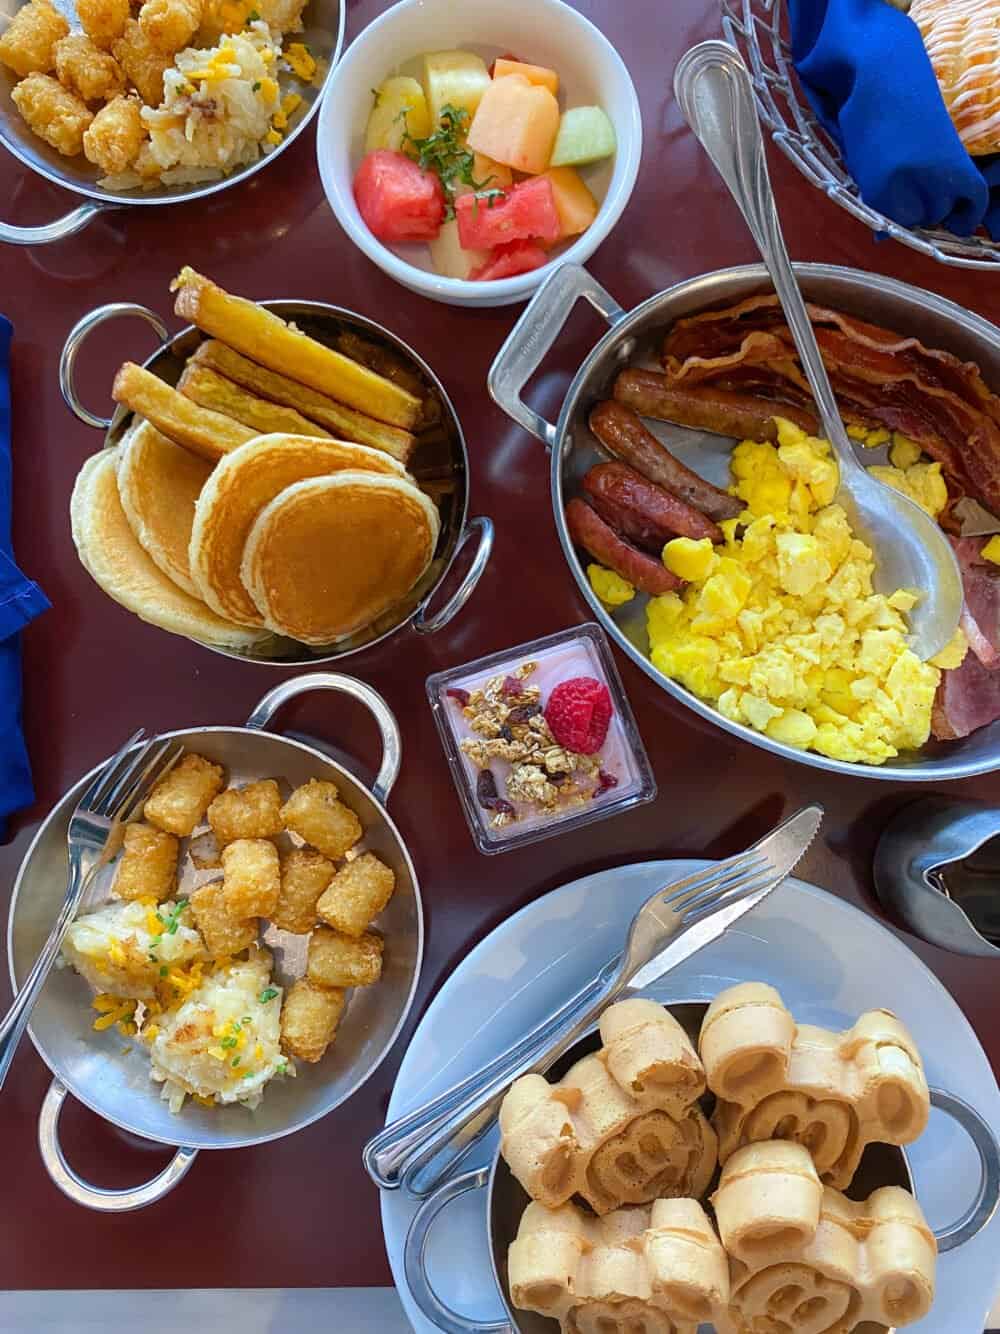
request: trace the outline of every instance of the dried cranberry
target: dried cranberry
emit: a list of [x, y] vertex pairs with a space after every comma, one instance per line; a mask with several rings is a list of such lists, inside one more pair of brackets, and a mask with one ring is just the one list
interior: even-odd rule
[[527, 704], [514, 707], [508, 714], [507, 718], [508, 724], [522, 724], [527, 722], [541, 712], [541, 705], [537, 702]]
[[491, 770], [486, 768], [479, 771], [477, 779], [477, 799], [480, 805], [487, 809], [491, 809], [492, 803], [498, 799], [498, 795], [495, 778]]
[[559, 771], [548, 774], [548, 781], [556, 786], [560, 786], [568, 780], [569, 774], [564, 771]]
[[601, 796], [604, 792], [617, 787], [619, 781], [618, 777], [604, 770], [600, 770], [598, 774], [598, 779], [597, 784], [592, 795], [595, 798]]
[[501, 798], [497, 798], [492, 807], [494, 812], [512, 816], [515, 815], [515, 807], [508, 801]]
[[524, 691], [524, 685], [521, 680], [513, 676], [507, 675], [502, 684], [501, 691], [502, 695], [506, 697], [521, 695]]
[[515, 738], [511, 729], [507, 724], [501, 725], [500, 733], [500, 737], [504, 740], [509, 743], [513, 742]]
[[445, 690], [446, 696], [456, 700], [463, 708], [467, 707], [470, 701], [470, 693], [464, 689], [458, 688], [449, 688]]

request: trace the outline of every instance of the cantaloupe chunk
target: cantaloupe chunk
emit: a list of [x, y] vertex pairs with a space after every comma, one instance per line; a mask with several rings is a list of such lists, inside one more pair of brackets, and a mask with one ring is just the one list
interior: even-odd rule
[[493, 78], [497, 79], [513, 74], [520, 74], [532, 84], [548, 88], [555, 96], [559, 90], [559, 77], [557, 72], [552, 69], [501, 57], [495, 61], [493, 69]]
[[467, 136], [468, 147], [526, 174], [540, 174], [547, 168], [560, 121], [559, 105], [555, 97], [547, 88], [531, 84], [523, 75], [513, 74], [492, 81], [483, 96]]
[[472, 271], [485, 265], [491, 256], [489, 251], [463, 249], [460, 244], [457, 219], [454, 218], [442, 224], [437, 237], [428, 242], [434, 269], [442, 276], [464, 280], [468, 280]]
[[475, 116], [482, 97], [491, 84], [489, 72], [482, 58], [470, 52], [454, 50], [425, 54], [423, 64], [424, 88], [432, 125], [437, 126], [444, 108], [449, 105], [467, 111], [470, 121]]
[[423, 138], [430, 134], [431, 124], [424, 91], [416, 79], [404, 76], [397, 76], [386, 79], [375, 92], [374, 105], [367, 124], [365, 142], [365, 153], [385, 149], [399, 151], [403, 149], [405, 137]]
[[577, 235], [585, 231], [596, 219], [599, 209], [597, 201], [577, 171], [571, 167], [551, 167], [543, 174], [551, 181], [556, 208], [561, 224], [563, 238]]

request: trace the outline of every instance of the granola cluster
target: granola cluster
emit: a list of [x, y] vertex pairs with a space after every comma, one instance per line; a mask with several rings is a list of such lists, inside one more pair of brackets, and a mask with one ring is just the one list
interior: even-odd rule
[[[602, 780], [599, 756], [580, 754], [558, 745], [544, 716], [540, 688], [527, 683], [538, 665], [528, 660], [510, 673], [492, 677], [483, 688], [468, 693], [450, 692], [462, 706], [462, 712], [475, 736], [463, 740], [460, 747], [480, 771], [478, 789], [479, 803], [491, 812], [491, 826], [500, 829], [519, 818], [512, 803], [519, 803], [550, 813], [587, 802], [596, 794]], [[506, 799], [498, 794], [490, 766], [495, 759], [512, 765], [506, 781]]]

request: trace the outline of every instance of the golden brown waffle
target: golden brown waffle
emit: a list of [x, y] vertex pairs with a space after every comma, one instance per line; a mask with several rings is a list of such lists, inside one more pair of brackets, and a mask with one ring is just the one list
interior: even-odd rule
[[740, 1148], [725, 1165], [713, 1200], [721, 1240], [730, 1258], [731, 1297], [728, 1317], [719, 1323], [720, 1334], [848, 1334], [861, 1324], [900, 1328], [923, 1318], [933, 1303], [937, 1246], [916, 1200], [905, 1190], [893, 1186], [877, 1189], [865, 1202], [852, 1202], [833, 1188], [823, 1187], [807, 1149], [794, 1143], [775, 1141]]
[[744, 983], [720, 992], [705, 1014], [698, 1046], [709, 1086], [719, 1099], [713, 1118], [722, 1164], [744, 1144], [775, 1139], [790, 1140], [808, 1147], [822, 1182], [841, 1190], [849, 1186], [866, 1145], [872, 1141], [901, 1145], [912, 1143], [925, 1129], [929, 1113], [929, 1094], [920, 1056], [906, 1027], [886, 1010], [866, 1011], [846, 1033], [796, 1023], [775, 989], [763, 983]]
[[695, 1334], [700, 1323], [712, 1321], [725, 1310], [729, 1299], [728, 1261], [702, 1206], [691, 1199], [656, 1200], [651, 1206], [621, 1209], [596, 1219], [570, 1203], [551, 1210], [535, 1202], [528, 1205], [508, 1254], [509, 1289], [513, 1306], [557, 1319], [565, 1334]]
[[717, 1161], [716, 1136], [697, 1103], [705, 1090], [705, 1074], [693, 1045], [677, 1021], [657, 1003], [636, 999], [609, 1006], [600, 1019], [601, 1050], [576, 1062], [559, 1082], [551, 1085], [541, 1075], [526, 1075], [511, 1085], [500, 1110], [501, 1153], [530, 1197], [554, 1208], [579, 1193], [600, 1216], [628, 1203], [639, 1204], [661, 1197], [700, 1197], [708, 1186]]

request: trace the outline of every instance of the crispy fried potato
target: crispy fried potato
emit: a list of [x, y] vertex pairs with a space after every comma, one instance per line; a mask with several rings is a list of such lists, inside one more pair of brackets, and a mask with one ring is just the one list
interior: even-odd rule
[[339, 859], [362, 837], [363, 828], [355, 812], [340, 801], [336, 785], [330, 781], [314, 779], [295, 789], [281, 811], [281, 817], [286, 828], [297, 834], [306, 842], [331, 859]]
[[55, 43], [54, 54], [56, 74], [63, 86], [87, 102], [101, 101], [106, 102], [124, 91], [125, 81], [121, 68], [110, 53], [97, 47], [87, 35], [80, 33], [71, 33]]
[[280, 886], [279, 858], [275, 845], [266, 838], [241, 838], [227, 845], [222, 851], [221, 857], [224, 873], [223, 896], [226, 909], [233, 918], [269, 917], [277, 903]]
[[372, 985], [380, 980], [384, 942], [381, 936], [368, 931], [356, 939], [329, 928], [319, 926], [310, 937], [307, 955], [307, 977], [318, 985], [330, 987], [362, 987]]
[[189, 362], [178, 383], [179, 392], [201, 406], [223, 414], [263, 434], [278, 432], [304, 436], [316, 436], [329, 438], [329, 432], [308, 420], [296, 411], [254, 396], [245, 389], [206, 367]]
[[130, 82], [135, 86], [146, 105], [156, 109], [162, 103], [164, 94], [163, 75], [173, 62], [173, 55], [158, 50], [135, 19], [129, 18], [125, 23], [122, 35], [113, 43], [112, 52]]
[[307, 978], [302, 978], [286, 993], [281, 1014], [281, 1039], [283, 1051], [310, 1063], [318, 1062], [334, 1038], [345, 1004], [344, 990], [323, 987], [312, 982]]
[[63, 15], [47, 0], [28, 0], [14, 15], [0, 39], [0, 61], [22, 78], [32, 73], [45, 73], [52, 70], [55, 64], [54, 49], [57, 42], [69, 33], [70, 27]]
[[318, 921], [316, 910], [317, 901], [330, 882], [336, 869], [334, 863], [319, 852], [296, 848], [280, 859], [281, 886], [277, 904], [270, 916], [272, 923], [282, 929], [298, 934], [305, 934], [311, 931]]
[[251, 783], [242, 788], [230, 788], [216, 797], [208, 808], [207, 818], [219, 848], [240, 839], [266, 839], [278, 834], [283, 828], [281, 817], [281, 798], [277, 782], [271, 778]]
[[222, 767], [197, 754], [187, 752], [155, 786], [144, 807], [144, 818], [164, 831], [179, 836], [189, 836], [204, 817], [210, 803], [223, 786], [224, 774]]
[[133, 900], [151, 897], [160, 902], [173, 897], [177, 887], [177, 871], [179, 844], [176, 836], [144, 823], [135, 822], [125, 825], [123, 844], [124, 851], [117, 869], [113, 885], [113, 893], [122, 900]]
[[137, 157], [145, 139], [145, 130], [141, 116], [141, 103], [135, 95], [116, 97], [97, 112], [92, 123], [83, 135], [83, 151], [88, 160], [108, 175], [117, 175], [129, 169]]
[[139, 12], [138, 23], [151, 44], [156, 50], [172, 56], [187, 46], [201, 25], [204, 0], [145, 0]]
[[277, 372], [266, 369], [216, 339], [207, 339], [201, 343], [189, 363], [210, 369], [262, 398], [295, 410], [310, 422], [308, 430], [295, 432], [299, 434], [316, 434], [315, 423], [319, 423], [337, 438], [379, 449], [405, 464], [417, 443], [412, 433], [386, 424], [346, 406]]
[[318, 915], [328, 924], [343, 934], [356, 938], [361, 937], [370, 924], [383, 910], [392, 896], [395, 886], [395, 873], [370, 852], [366, 852], [347, 864], [336, 873], [317, 904]]
[[73, 157], [82, 151], [84, 133], [92, 123], [93, 115], [81, 99], [67, 90], [55, 79], [46, 74], [31, 73], [13, 87], [11, 96], [21, 115], [33, 131], [64, 156]]
[[131, 13], [129, 0], [77, 0], [76, 10], [85, 34], [101, 49], [109, 50], [115, 41], [122, 36]]
[[149, 421], [162, 433], [179, 444], [213, 461], [255, 437], [259, 433], [223, 415], [198, 406], [151, 373], [131, 362], [125, 362], [116, 375], [113, 387], [113, 399]]
[[176, 294], [175, 313], [270, 369], [330, 395], [349, 406], [403, 429], [410, 430], [420, 415], [421, 401], [390, 381], [294, 329], [271, 312], [249, 300], [231, 296], [207, 279], [186, 266], [171, 285]]
[[215, 881], [192, 892], [190, 896], [190, 905], [197, 925], [210, 955], [214, 958], [225, 958], [239, 953], [254, 944], [258, 937], [259, 923], [256, 918], [240, 919], [233, 916], [226, 905], [223, 890], [223, 881]]

